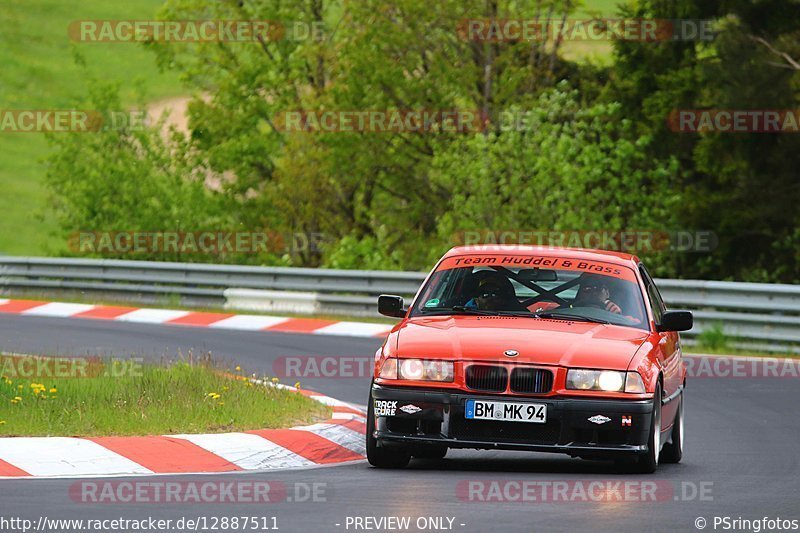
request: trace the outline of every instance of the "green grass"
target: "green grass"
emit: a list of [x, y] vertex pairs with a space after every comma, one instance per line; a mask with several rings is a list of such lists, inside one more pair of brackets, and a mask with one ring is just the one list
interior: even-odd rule
[[264, 385], [253, 384], [238, 372], [230, 374], [216, 367], [209, 359], [176, 361], [159, 365], [147, 364], [134, 360], [122, 361], [95, 360], [85, 365], [58, 367], [52, 365], [36, 374], [41, 377], [29, 378], [23, 360], [35, 362], [36, 358], [28, 356], [2, 356], [4, 376], [0, 380], [0, 436], [85, 436], [140, 435], [223, 432], [256, 429], [289, 427], [325, 419], [330, 416], [329, 408], [298, 393]]
[[[128, 43], [74, 43], [68, 38], [67, 29], [70, 22], [85, 19], [152, 19], [162, 0], [130, 0], [123, 2], [109, 2], [105, 0], [0, 0], [0, 63], [2, 70], [0, 77], [0, 109], [48, 109], [69, 108], [75, 97], [85, 94], [87, 73], [73, 61], [74, 50], [86, 58], [88, 73], [102, 79], [122, 82], [122, 101], [133, 102], [137, 83], [144, 83], [148, 97], [155, 99], [181, 94], [181, 87], [175, 74], [162, 74], [157, 71], [153, 54], [140, 45]], [[6, 133], [0, 132], [0, 212], [3, 216], [0, 225], [0, 254], [29, 255], [48, 255], [63, 249], [65, 244], [53, 236], [57, 226], [48, 211], [47, 193], [43, 183], [44, 168], [41, 160], [50, 151], [42, 133]]]

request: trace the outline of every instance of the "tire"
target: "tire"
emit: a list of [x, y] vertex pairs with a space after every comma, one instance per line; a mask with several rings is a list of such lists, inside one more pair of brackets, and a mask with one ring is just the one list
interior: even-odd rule
[[673, 425], [670, 441], [664, 445], [660, 457], [660, 462], [667, 464], [675, 464], [680, 463], [683, 453], [685, 431], [684, 418], [684, 395], [682, 392], [679, 399], [680, 404]]
[[446, 455], [449, 449], [445, 446], [426, 446], [418, 448], [412, 450], [412, 456], [415, 458], [437, 460], [442, 460]]
[[653, 406], [647, 452], [638, 456], [637, 461], [631, 465], [631, 472], [639, 474], [649, 474], [654, 473], [657, 469], [661, 446], [661, 404], [662, 396], [660, 383], [657, 383], [653, 399]]
[[370, 465], [379, 468], [396, 469], [406, 467], [411, 459], [411, 455], [409, 451], [405, 449], [397, 447], [379, 447], [377, 441], [373, 435], [375, 427], [374, 404], [371, 391], [370, 393], [368, 405], [366, 436], [366, 442], [367, 458]]

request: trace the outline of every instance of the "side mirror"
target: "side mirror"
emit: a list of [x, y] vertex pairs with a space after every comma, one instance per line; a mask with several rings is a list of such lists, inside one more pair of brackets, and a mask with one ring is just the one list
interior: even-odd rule
[[657, 327], [658, 332], [672, 332], [687, 331], [693, 328], [693, 316], [691, 312], [687, 311], [668, 311], [663, 314], [661, 322]]
[[385, 316], [399, 318], [403, 318], [405, 315], [407, 310], [403, 306], [404, 302], [402, 297], [393, 295], [380, 295], [378, 299], [378, 312]]

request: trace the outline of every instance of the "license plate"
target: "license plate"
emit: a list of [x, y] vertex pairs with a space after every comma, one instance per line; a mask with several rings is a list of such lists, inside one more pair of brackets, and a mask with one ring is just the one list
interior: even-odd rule
[[465, 418], [479, 420], [491, 420], [536, 423], [546, 423], [547, 419], [547, 406], [543, 404], [508, 402], [499, 402], [476, 400], [466, 400]]

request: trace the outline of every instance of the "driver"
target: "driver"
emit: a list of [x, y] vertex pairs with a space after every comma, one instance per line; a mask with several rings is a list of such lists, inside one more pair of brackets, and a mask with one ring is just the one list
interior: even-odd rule
[[609, 281], [606, 276], [594, 274], [584, 274], [581, 278], [580, 288], [576, 297], [573, 303], [574, 307], [586, 306], [598, 307], [610, 312], [618, 314], [622, 314], [621, 307], [610, 299], [610, 292]]
[[503, 311], [523, 311], [527, 310], [518, 302], [512, 283], [507, 277], [496, 271], [483, 272], [487, 272], [481, 276], [477, 284], [473, 297], [465, 306], [475, 308], [482, 310]]

